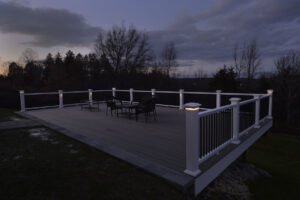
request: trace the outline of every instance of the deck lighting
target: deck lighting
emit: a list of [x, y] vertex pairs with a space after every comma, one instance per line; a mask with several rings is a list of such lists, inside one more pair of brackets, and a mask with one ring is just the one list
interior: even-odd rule
[[186, 168], [184, 171], [185, 173], [194, 177], [195, 177], [201, 173], [200, 169], [199, 168], [199, 138], [200, 133], [199, 130], [199, 119], [198, 115], [201, 104], [192, 102], [190, 103], [186, 103], [184, 107], [186, 112], [185, 111], [186, 117]]
[[185, 105], [185, 110], [188, 111], [195, 111], [200, 110], [200, 108], [201, 104], [197, 103], [188, 103], [186, 104]]

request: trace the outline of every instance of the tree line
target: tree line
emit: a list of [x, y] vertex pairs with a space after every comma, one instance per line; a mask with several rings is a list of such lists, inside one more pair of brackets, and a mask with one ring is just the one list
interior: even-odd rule
[[259, 75], [258, 71], [261, 66], [261, 57], [259, 49], [255, 40], [241, 45], [235, 45], [233, 49], [232, 60], [232, 65], [225, 65], [209, 78], [203, 71], [199, 71], [194, 78], [180, 78], [170, 76], [171, 70], [177, 66], [177, 53], [174, 42], [166, 43], [159, 54], [155, 55], [148, 40], [147, 34], [138, 30], [133, 27], [116, 26], [105, 33], [100, 33], [95, 42], [93, 52], [85, 55], [79, 53], [75, 54], [70, 49], [64, 56], [59, 53], [53, 55], [49, 53], [45, 59], [38, 60], [36, 52], [28, 48], [22, 55], [21, 64], [15, 62], [9, 63], [8, 72], [6, 76], [0, 76], [0, 87], [15, 90], [25, 89], [27, 91], [37, 91], [41, 90], [50, 91], [61, 89], [66, 90], [73, 90], [93, 88], [96, 89], [105, 89], [113, 87], [122, 88], [148, 89], [155, 88], [171, 90], [177, 90], [181, 88], [188, 90], [206, 91], [219, 89], [230, 92], [257, 92], [262, 93], [269, 89], [274, 89], [274, 114], [277, 121], [283, 122], [289, 126], [299, 126], [300, 118], [300, 52], [295, 51], [291, 51], [274, 60], [275, 70], [272, 74], [263, 74]]
[[169, 72], [171, 68], [176, 66], [177, 53], [173, 42], [166, 43], [159, 56], [156, 56], [149, 45], [147, 34], [138, 30], [133, 27], [115, 26], [105, 34], [100, 33], [94, 45], [94, 51], [86, 55], [75, 54], [70, 50], [63, 56], [58, 52], [55, 56], [49, 53], [44, 60], [38, 60], [36, 54], [32, 49], [26, 49], [21, 58], [23, 65], [16, 62], [10, 63], [8, 67], [7, 79], [15, 89], [22, 87], [28, 89], [34, 88], [35, 90], [42, 89], [52, 90], [61, 88], [66, 90], [73, 89], [80, 89], [92, 87], [100, 87], [104, 88], [113, 86], [132, 87], [148, 81], [150, 85], [152, 79], [160, 79], [167, 80], [169, 77]]
[[[269, 89], [274, 89], [274, 103], [273, 110], [276, 122], [276, 127], [281, 129], [284, 132], [293, 128], [293, 132], [299, 132], [300, 112], [300, 51], [295, 51], [291, 50], [284, 55], [274, 60], [275, 70], [270, 74], [262, 74], [258, 77], [254, 77], [252, 69], [259, 67], [255, 62], [246, 62], [246, 67], [242, 70], [246, 70], [247, 76], [243, 78], [239, 77], [240, 69], [235, 66], [226, 66], [226, 65], [215, 74], [211, 82], [211, 86], [215, 89], [232, 90], [234, 91], [262, 93]], [[252, 65], [252, 67], [248, 67]]]

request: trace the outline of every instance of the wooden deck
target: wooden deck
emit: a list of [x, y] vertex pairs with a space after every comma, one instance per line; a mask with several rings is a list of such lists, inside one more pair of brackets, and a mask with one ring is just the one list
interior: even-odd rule
[[106, 117], [106, 108], [103, 104], [99, 112], [92, 112], [88, 110], [83, 110], [79, 107], [69, 107], [61, 109], [47, 109], [31, 111], [26, 112], [26, 114], [38, 120], [46, 125], [66, 134], [74, 138], [86, 143], [115, 156], [122, 159], [124, 152], [135, 159], [131, 159], [127, 156], [125, 160], [145, 169], [166, 179], [181, 185], [187, 185], [193, 178], [183, 173], [185, 166], [185, 112], [174, 108], [167, 108], [157, 107], [157, 120], [153, 119], [152, 114], [146, 122], [142, 114], [137, 122], [134, 115], [131, 116], [131, 119], [126, 115], [119, 114], [119, 118], [114, 114], [112, 117], [109, 112]]
[[193, 186], [196, 195], [224, 170], [272, 126], [272, 120], [268, 119], [264, 120], [260, 123], [261, 127], [257, 129], [253, 128], [245, 135], [240, 138], [241, 144], [230, 144], [213, 157], [200, 164], [201, 174], [197, 177], [193, 177], [184, 173], [185, 167], [185, 115], [184, 111], [173, 108], [157, 107], [158, 120], [154, 120], [151, 115], [147, 123], [142, 115], [137, 122], [133, 114], [130, 120], [128, 116], [120, 114], [119, 117], [110, 115], [110, 112], [106, 117], [106, 106], [102, 105], [99, 112], [92, 112], [88, 110], [83, 110], [79, 107], [73, 107], [37, 110], [23, 113], [22, 114], [64, 134], [87, 144], [116, 157], [161, 177], [185, 189]]

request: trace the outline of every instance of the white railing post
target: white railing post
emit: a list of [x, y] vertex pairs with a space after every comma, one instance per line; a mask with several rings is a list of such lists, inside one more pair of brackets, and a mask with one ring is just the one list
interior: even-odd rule
[[89, 104], [92, 105], [93, 105], [93, 90], [92, 89], [88, 89], [89, 100]]
[[151, 94], [153, 98], [155, 95], [156, 90], [155, 89], [151, 89]]
[[20, 95], [20, 110], [21, 112], [25, 112], [26, 111], [25, 104], [25, 98], [24, 91], [22, 90], [19, 91]]
[[200, 149], [199, 144], [200, 146], [200, 123], [198, 114], [199, 112], [199, 108], [201, 105], [197, 103], [187, 103], [186, 105], [185, 103], [186, 119], [186, 168], [183, 172], [192, 176], [196, 176], [201, 173], [199, 166]]
[[219, 108], [221, 105], [221, 94], [222, 90], [216, 90], [216, 108]]
[[181, 89], [179, 91], [179, 109], [182, 110], [184, 106], [184, 91], [185, 90]]
[[268, 114], [267, 118], [270, 119], [274, 118], [272, 116], [272, 107], [273, 99], [272, 101], [273, 97], [273, 91], [274, 90], [270, 89], [266, 91], [268, 92], [267, 93], [271, 96], [269, 96], [269, 103]]
[[130, 102], [133, 102], [134, 101], [133, 92], [134, 91], [133, 88], [130, 88]]
[[256, 98], [255, 103], [255, 123], [254, 128], [260, 128], [260, 122], [259, 124], [260, 120], [260, 95], [256, 94], [258, 95], [254, 95], [255, 100]]
[[59, 108], [63, 108], [63, 90], [58, 90], [59, 96]]
[[238, 134], [239, 136], [239, 119], [240, 107], [239, 103], [241, 99], [242, 98], [231, 98], [230, 100], [232, 105], [236, 105], [233, 108], [233, 117], [232, 121], [233, 119], [232, 127], [233, 135], [233, 139], [232, 143], [235, 144], [239, 144], [240, 142]]
[[116, 88], [112, 88], [112, 95], [115, 99], [116, 95]]

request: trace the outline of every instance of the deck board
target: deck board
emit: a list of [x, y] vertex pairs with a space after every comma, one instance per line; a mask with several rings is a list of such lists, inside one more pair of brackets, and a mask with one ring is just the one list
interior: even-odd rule
[[100, 112], [91, 112], [87, 110], [81, 110], [80, 107], [69, 107], [61, 109], [47, 109], [43, 110], [29, 111], [28, 114], [44, 121], [46, 121], [66, 129], [95, 141], [111, 145], [115, 147], [123, 149], [133, 154], [179, 172], [183, 172], [185, 165], [185, 123], [184, 112], [177, 109], [167, 108], [157, 108], [158, 118], [155, 122], [151, 115], [147, 123], [145, 121], [144, 116], [141, 116], [137, 122], [133, 115], [130, 120], [128, 116], [120, 115], [119, 117], [110, 115], [110, 113], [106, 116], [104, 107], [102, 106]]
[[[184, 188], [190, 187], [194, 182], [195, 178], [184, 173], [185, 165], [185, 115], [184, 111], [172, 108], [157, 107], [158, 120], [154, 120], [151, 116], [147, 123], [142, 116], [137, 122], [133, 115], [131, 119], [124, 115], [116, 116], [106, 115], [105, 106], [102, 104], [100, 112], [91, 112], [87, 110], [81, 110], [80, 107], [70, 107], [59, 109], [47, 109], [31, 111], [26, 112], [26, 116], [36, 120], [47, 126], [87, 144], [144, 169]], [[272, 120], [267, 118], [260, 123], [262, 127], [259, 129], [251, 129], [248, 134], [240, 138], [242, 144], [230, 144], [213, 157], [200, 164], [200, 168], [202, 172], [199, 176], [203, 176], [211, 170], [209, 169], [222, 161], [223, 157], [230, 156], [232, 152], [245, 142], [251, 137], [256, 135], [260, 130], [271, 126]], [[213, 178], [206, 180], [207, 185]]]

